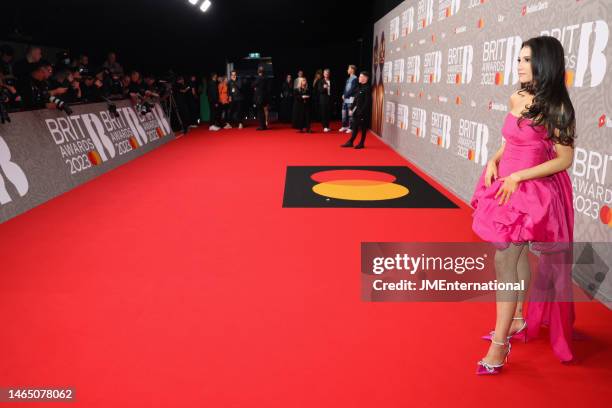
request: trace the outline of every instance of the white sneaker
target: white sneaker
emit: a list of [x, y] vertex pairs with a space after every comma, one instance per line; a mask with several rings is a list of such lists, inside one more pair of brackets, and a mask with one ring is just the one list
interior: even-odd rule
[[225, 129], [232, 129], [232, 127], [229, 123], [225, 125], [224, 128]]
[[352, 133], [352, 130], [351, 129], [347, 129], [345, 132], [345, 133], [350, 134]]
[[245, 128], [244, 127], [242, 123], [240, 123], [238, 128], [241, 129]]
[[217, 126], [214, 125], [210, 127], [210, 130], [215, 131], [215, 132], [221, 130], [221, 128]]
[[329, 128], [324, 128], [324, 132], [326, 133], [331, 132], [331, 129]]
[[346, 131], [348, 129], [344, 127], [343, 127], [339, 129], [339, 133], [340, 131], [341, 133]]
[[197, 128], [198, 126], [194, 124], [195, 125], [191, 125], [188, 127], [193, 128]]

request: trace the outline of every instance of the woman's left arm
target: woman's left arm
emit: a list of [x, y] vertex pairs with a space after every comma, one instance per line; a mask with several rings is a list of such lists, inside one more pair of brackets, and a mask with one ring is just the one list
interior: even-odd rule
[[526, 169], [513, 173], [510, 177], [514, 176], [520, 182], [549, 176], [568, 169], [573, 164], [574, 151], [573, 147], [559, 144], [555, 144], [555, 148], [557, 155], [557, 157], [553, 159], [534, 167]]

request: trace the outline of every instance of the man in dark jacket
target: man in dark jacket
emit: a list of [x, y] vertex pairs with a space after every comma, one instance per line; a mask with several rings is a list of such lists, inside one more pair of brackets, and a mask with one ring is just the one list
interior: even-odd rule
[[369, 83], [370, 75], [368, 72], [362, 71], [359, 77], [359, 87], [355, 96], [355, 100], [351, 106], [351, 110], [353, 113], [352, 135], [349, 141], [348, 141], [340, 147], [353, 147], [353, 143], [361, 129], [362, 134], [360, 142], [355, 147], [355, 149], [363, 149], [368, 129], [371, 113], [371, 89]]
[[256, 130], [260, 131], [267, 130], [267, 127], [265, 113], [265, 107], [268, 103], [269, 95], [268, 82], [265, 76], [263, 67], [258, 67], [258, 74], [253, 84], [254, 98], [254, 103], [256, 107], [258, 122], [259, 120], [259, 126]]
[[236, 72], [235, 70], [231, 72], [230, 79], [228, 82], [228, 91], [230, 102], [230, 115], [231, 121], [233, 126], [238, 126], [239, 130], [244, 127], [243, 123], [244, 119], [243, 109], [244, 97], [242, 90], [243, 85], [242, 80], [238, 78], [237, 70]]
[[210, 81], [207, 88], [207, 94], [210, 106], [211, 117], [211, 125], [209, 128], [210, 130], [217, 131], [221, 129], [220, 124], [220, 116], [221, 112], [219, 99], [218, 76], [216, 73], [212, 73]]

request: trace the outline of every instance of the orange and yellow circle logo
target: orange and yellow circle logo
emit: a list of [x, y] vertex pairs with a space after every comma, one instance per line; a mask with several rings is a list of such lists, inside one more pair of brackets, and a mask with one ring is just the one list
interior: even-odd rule
[[607, 206], [603, 206], [600, 212], [600, 219], [602, 223], [612, 227], [612, 208], [611, 208]]
[[405, 196], [409, 194], [409, 190], [404, 186], [395, 183], [396, 179], [394, 175], [385, 172], [365, 170], [332, 170], [315, 173], [310, 178], [318, 183], [312, 189], [315, 193], [325, 197], [337, 199], [359, 201], [376, 201], [397, 199]]

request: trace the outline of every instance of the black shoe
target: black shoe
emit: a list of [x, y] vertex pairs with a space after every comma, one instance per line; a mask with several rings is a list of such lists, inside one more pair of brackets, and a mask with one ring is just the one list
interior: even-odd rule
[[255, 130], [258, 131], [264, 131], [269, 129], [266, 127], [259, 127]]
[[359, 144], [354, 147], [356, 149], [364, 149], [364, 144]]
[[346, 143], [340, 146], [340, 147], [347, 148], [352, 148], [353, 146], [354, 145], [350, 142], [346, 142]]

